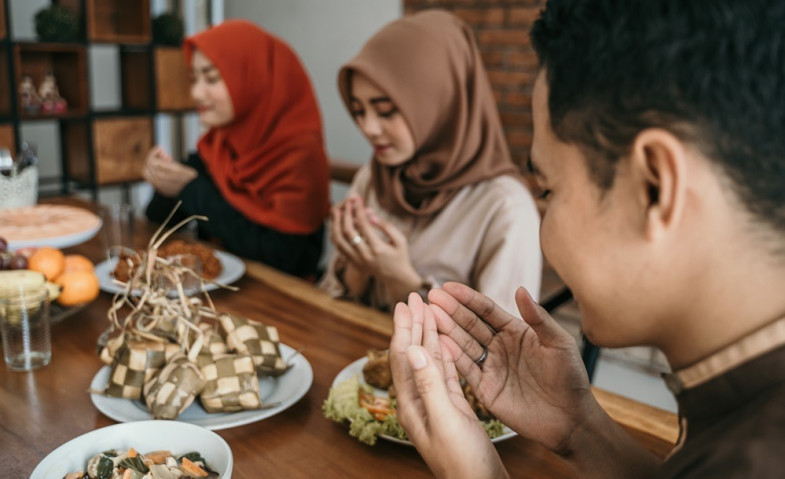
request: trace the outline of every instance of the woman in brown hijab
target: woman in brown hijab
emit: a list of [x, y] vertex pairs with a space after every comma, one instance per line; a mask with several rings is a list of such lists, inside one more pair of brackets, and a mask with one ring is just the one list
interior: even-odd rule
[[518, 175], [507, 147], [493, 95], [471, 30], [451, 13], [431, 10], [391, 22], [370, 39], [357, 56], [339, 71], [339, 92], [358, 127], [374, 148], [373, 159], [356, 174], [347, 199], [332, 209], [330, 236], [336, 250], [321, 285], [336, 296], [349, 296], [381, 309], [389, 309], [413, 290], [424, 293], [446, 281], [459, 281], [480, 290], [511, 312], [517, 311], [508, 284], [523, 284], [536, 298], [540, 287], [541, 259], [538, 237], [539, 217], [533, 200]]

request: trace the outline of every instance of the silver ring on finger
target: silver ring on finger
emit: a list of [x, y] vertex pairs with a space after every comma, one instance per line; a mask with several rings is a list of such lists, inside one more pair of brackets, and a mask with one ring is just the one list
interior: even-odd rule
[[359, 245], [363, 240], [363, 238], [358, 234], [359, 235], [355, 235], [351, 240], [351, 243], [354, 245]]
[[488, 354], [488, 350], [487, 347], [483, 346], [483, 352], [481, 356], [476, 360], [474, 361], [477, 366], [481, 369], [482, 369], [484, 363], [487, 358]]

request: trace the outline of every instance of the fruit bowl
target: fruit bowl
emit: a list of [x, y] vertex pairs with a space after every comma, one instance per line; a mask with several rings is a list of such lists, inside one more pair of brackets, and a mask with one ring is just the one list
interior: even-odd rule
[[61, 322], [70, 317], [83, 310], [87, 307], [89, 303], [86, 303], [81, 305], [69, 307], [63, 306], [55, 302], [50, 304], [50, 324], [54, 325]]

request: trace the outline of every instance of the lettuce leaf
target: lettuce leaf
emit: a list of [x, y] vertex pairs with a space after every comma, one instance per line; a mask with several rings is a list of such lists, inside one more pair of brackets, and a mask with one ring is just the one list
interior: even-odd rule
[[[350, 424], [349, 434], [362, 442], [371, 445], [375, 444], [379, 435], [384, 435], [404, 440], [408, 439], [405, 432], [397, 420], [397, 415], [390, 414], [382, 421], [375, 420], [368, 410], [359, 405], [359, 391], [361, 387], [367, 392], [372, 393], [374, 388], [360, 383], [359, 376], [354, 376], [330, 389], [328, 396], [323, 403], [322, 408], [325, 417], [334, 421], [341, 423], [349, 420]], [[489, 437], [494, 438], [502, 435], [505, 431], [505, 427], [497, 418], [489, 421], [480, 421]]]

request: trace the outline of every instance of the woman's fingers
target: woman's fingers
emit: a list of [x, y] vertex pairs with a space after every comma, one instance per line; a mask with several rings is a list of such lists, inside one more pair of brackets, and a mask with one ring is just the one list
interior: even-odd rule
[[351, 262], [356, 264], [359, 259], [356, 254], [355, 250], [351, 246], [350, 242], [346, 240], [346, 234], [344, 230], [344, 226], [345, 222], [344, 218], [346, 215], [344, 204], [340, 204], [332, 209], [331, 214], [330, 237], [338, 252]]
[[360, 202], [356, 201], [353, 204], [353, 213], [355, 214], [357, 230], [372, 252], [378, 249], [382, 240], [374, 229], [367, 211]]
[[357, 205], [362, 203], [360, 199], [352, 195], [345, 204], [343, 219], [343, 228], [344, 238], [352, 249], [357, 260], [367, 264], [372, 258], [371, 251], [367, 239], [357, 228], [358, 223], [357, 210]]
[[396, 391], [399, 399], [404, 399], [410, 401], [415, 401], [417, 396], [417, 392], [408, 362], [407, 355], [408, 348], [412, 345], [412, 313], [410, 307], [403, 303], [398, 303], [395, 308], [393, 320], [394, 322], [394, 331], [391, 339], [389, 357], [391, 370]]
[[423, 328], [424, 316], [426, 307], [423, 302], [421, 297], [416, 293], [410, 293], [408, 297], [408, 301], [407, 303], [411, 313], [411, 320], [412, 324], [411, 331], [411, 344], [416, 345], [421, 345], [423, 338]]
[[413, 296], [417, 296], [419, 302], [422, 306], [422, 344], [431, 357], [443, 370], [441, 346], [439, 340], [439, 334], [436, 325], [433, 311], [429, 306], [424, 304], [418, 293], [410, 293], [410, 302]]
[[403, 245], [408, 245], [408, 240], [404, 234], [396, 227], [392, 224], [386, 221], [380, 219], [374, 215], [372, 216], [368, 217], [373, 220], [371, 223], [379, 229], [389, 240], [392, 245], [396, 247]]
[[[446, 419], [452, 419], [451, 415], [444, 413], [454, 409], [443, 377], [442, 368], [438, 366], [423, 346], [411, 345], [407, 350], [407, 360], [412, 373], [416, 390], [422, 402], [427, 417], [432, 425]], [[404, 414], [415, 409], [404, 409]]]

